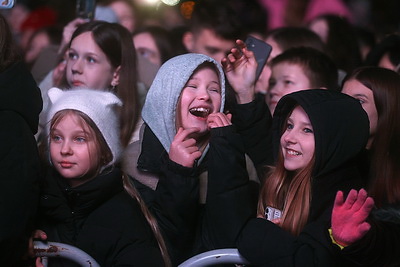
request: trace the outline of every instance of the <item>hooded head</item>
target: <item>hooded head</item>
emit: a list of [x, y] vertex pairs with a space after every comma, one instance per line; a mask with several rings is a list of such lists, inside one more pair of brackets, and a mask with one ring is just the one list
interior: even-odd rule
[[105, 166], [102, 169], [112, 165], [118, 160], [122, 151], [119, 134], [119, 118], [116, 109], [117, 106], [122, 106], [122, 103], [119, 98], [112, 93], [108, 92], [90, 89], [78, 89], [62, 90], [58, 88], [52, 88], [47, 92], [50, 100], [50, 109], [48, 113], [46, 128], [47, 133], [49, 136], [50, 130], [51, 120], [57, 112], [64, 110], [77, 110], [87, 115], [94, 123], [100, 131], [112, 153], [113, 159]]
[[365, 146], [369, 135], [369, 123], [367, 115], [357, 100], [339, 92], [321, 89], [310, 89], [289, 94], [285, 96], [279, 101], [274, 114], [272, 130], [273, 132], [273, 142], [274, 156], [276, 161], [280, 148], [280, 138], [285, 124], [288, 117], [297, 105], [301, 106], [309, 118], [313, 129], [315, 141], [315, 164], [313, 170], [313, 177], [317, 177], [327, 173], [337, 168], [349, 160], [357, 156]]
[[150, 128], [168, 153], [171, 144], [176, 134], [176, 116], [177, 106], [181, 93], [191, 76], [202, 63], [209, 62], [213, 63], [217, 67], [221, 90], [221, 105], [219, 112], [223, 112], [225, 99], [225, 84], [224, 73], [220, 64], [210, 57], [200, 54], [189, 53], [174, 57], [163, 64], [160, 68], [148, 92], [144, 106], [142, 110], [142, 117], [144, 121]]

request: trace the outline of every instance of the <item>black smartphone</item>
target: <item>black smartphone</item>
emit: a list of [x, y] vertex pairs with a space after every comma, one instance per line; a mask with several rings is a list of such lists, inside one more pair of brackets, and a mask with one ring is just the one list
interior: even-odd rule
[[93, 20], [95, 14], [96, 0], [77, 0], [76, 3], [76, 15], [77, 17], [86, 19]]
[[256, 38], [250, 35], [246, 38], [245, 42], [248, 50], [252, 51], [254, 53], [257, 63], [256, 79], [257, 81], [263, 69], [272, 50], [272, 49], [271, 45], [270, 45], [264, 41]]
[[15, 0], [0, 0], [0, 9], [11, 9], [15, 4]]

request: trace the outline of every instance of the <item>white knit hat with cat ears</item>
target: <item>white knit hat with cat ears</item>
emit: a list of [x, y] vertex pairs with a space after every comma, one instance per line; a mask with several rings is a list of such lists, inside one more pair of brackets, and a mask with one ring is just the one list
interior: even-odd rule
[[62, 90], [56, 87], [49, 89], [48, 94], [50, 101], [50, 108], [47, 117], [47, 123], [46, 128], [48, 135], [50, 131], [51, 120], [57, 112], [68, 109], [80, 111], [88, 116], [93, 121], [100, 131], [112, 153], [113, 157], [112, 161], [102, 168], [103, 169], [114, 164], [120, 157], [122, 150], [120, 139], [119, 117], [115, 107], [122, 106], [121, 100], [115, 95], [113, 93], [100, 90], [88, 89], [74, 89]]

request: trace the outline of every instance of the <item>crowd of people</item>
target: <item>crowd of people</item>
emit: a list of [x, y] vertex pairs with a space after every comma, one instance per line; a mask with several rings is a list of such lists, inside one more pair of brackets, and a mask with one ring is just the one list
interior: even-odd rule
[[[357, 1], [334, 0], [323, 6], [324, 1], [212, 0], [182, 1], [176, 6], [160, 4], [154, 11], [135, 0], [98, 0], [93, 19], [75, 17], [75, 2], [38, 4], [34, 1], [22, 0], [0, 14], [0, 121], [4, 123], [0, 131], [5, 140], [0, 151], [1, 183], [0, 265], [13, 267], [44, 266], [41, 257], [34, 257], [33, 240], [65, 243], [77, 247], [91, 256], [102, 266], [177, 266], [194, 255], [215, 249], [234, 248], [253, 266], [400, 266], [400, 217], [400, 125], [397, 120], [400, 116], [400, 35], [394, 30], [381, 32], [366, 25], [354, 8]], [[249, 34], [271, 45], [272, 50], [260, 74], [256, 79], [257, 59], [244, 40]], [[76, 266], [67, 259], [50, 259], [50, 266]]]

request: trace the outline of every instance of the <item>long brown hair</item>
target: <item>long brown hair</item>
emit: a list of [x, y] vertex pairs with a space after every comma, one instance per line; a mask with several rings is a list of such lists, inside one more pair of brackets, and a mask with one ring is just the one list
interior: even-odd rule
[[[301, 232], [308, 220], [310, 210], [312, 191], [311, 185], [312, 177], [312, 172], [314, 167], [315, 157], [315, 153], [309, 163], [302, 169], [294, 172], [286, 170], [284, 166], [284, 159], [282, 150], [279, 149], [278, 159], [275, 167], [271, 167], [260, 192], [260, 195], [258, 205], [258, 216], [264, 217], [264, 213], [267, 206], [270, 206], [278, 209], [282, 211], [282, 216], [279, 224], [282, 228], [296, 236]], [[284, 130], [286, 128], [287, 123], [284, 123]]]
[[276, 167], [271, 168], [271, 172], [268, 174], [260, 192], [260, 196], [258, 206], [258, 215], [263, 217], [267, 205], [282, 210], [282, 216], [279, 224], [282, 228], [296, 236], [301, 232], [308, 220], [310, 211], [311, 195], [311, 175], [314, 164], [314, 157], [305, 168], [297, 172], [290, 172], [285, 169], [283, 163], [283, 157], [281, 151], [276, 166]]
[[172, 266], [169, 256], [167, 248], [159, 227], [157, 221], [151, 213], [147, 207], [145, 203], [130, 180], [129, 175], [123, 174], [123, 183], [125, 191], [134, 199], [138, 202], [143, 213], [152, 230], [157, 241], [159, 247], [166, 267]]
[[374, 197], [375, 204], [379, 207], [387, 203], [395, 203], [400, 201], [400, 139], [400, 124], [397, 122], [400, 117], [400, 75], [393, 71], [388, 69], [376, 67], [362, 67], [355, 70], [346, 80], [354, 79], [358, 81], [368, 88], [372, 90], [375, 104], [378, 115], [378, 120], [374, 137], [371, 147], [371, 160], [368, 191], [370, 195]]
[[11, 30], [5, 18], [0, 14], [0, 72], [2, 72], [15, 62], [22, 59], [16, 44], [13, 38]]

